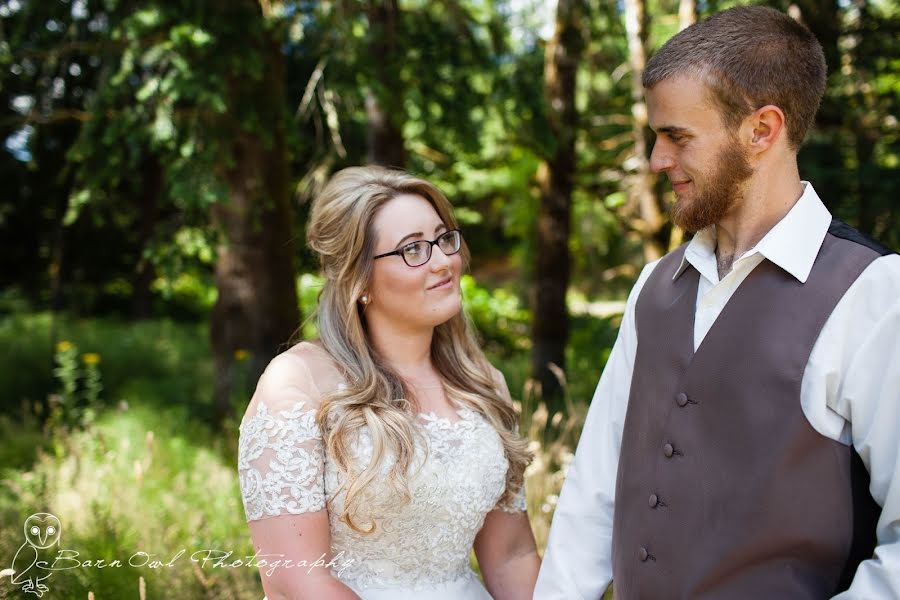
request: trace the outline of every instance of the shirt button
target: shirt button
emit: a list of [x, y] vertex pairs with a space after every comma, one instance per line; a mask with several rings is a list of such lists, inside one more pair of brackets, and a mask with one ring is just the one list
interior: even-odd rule
[[679, 392], [676, 396], [675, 400], [678, 406], [683, 407], [688, 404], [688, 395], [683, 392]]
[[674, 452], [674, 448], [672, 444], [668, 443], [666, 443], [663, 448], [663, 450], [665, 457], [670, 458], [673, 456]]
[[638, 552], [638, 556], [641, 561], [643, 562], [647, 560], [649, 556], [649, 554], [646, 548], [644, 547], [640, 547]]
[[657, 506], [658, 502], [658, 497], [656, 494], [652, 494], [649, 496], [648, 503], [650, 507], [650, 508], [654, 508]]

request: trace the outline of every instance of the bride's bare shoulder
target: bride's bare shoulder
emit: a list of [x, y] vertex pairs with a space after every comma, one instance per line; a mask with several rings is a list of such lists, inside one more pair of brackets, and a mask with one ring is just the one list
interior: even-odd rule
[[269, 414], [283, 413], [292, 415], [300, 406], [300, 410], [316, 410], [326, 396], [338, 389], [344, 380], [333, 359], [319, 342], [301, 342], [289, 348], [272, 359], [260, 377], [246, 410], [245, 415], [258, 415], [263, 408]]
[[266, 368], [257, 385], [257, 392], [263, 392], [293, 389], [315, 398], [331, 392], [341, 381], [340, 373], [333, 359], [318, 341], [308, 342], [304, 341], [294, 345], [272, 359]]
[[301, 367], [316, 379], [338, 374], [339, 370], [334, 360], [318, 340], [299, 342], [276, 357], [272, 362], [279, 361]]

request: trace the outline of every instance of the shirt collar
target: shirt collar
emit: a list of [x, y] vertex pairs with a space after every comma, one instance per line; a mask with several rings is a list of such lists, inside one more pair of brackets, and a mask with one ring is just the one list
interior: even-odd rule
[[[804, 189], [800, 198], [791, 209], [747, 254], [758, 252], [801, 282], [805, 283], [833, 218], [809, 182], [802, 181]], [[718, 281], [717, 273], [706, 273], [711, 269], [715, 272], [716, 266], [715, 250], [716, 246], [715, 225], [699, 231], [687, 246], [682, 260], [672, 279], [676, 279], [690, 263], [704, 276], [713, 281]]]

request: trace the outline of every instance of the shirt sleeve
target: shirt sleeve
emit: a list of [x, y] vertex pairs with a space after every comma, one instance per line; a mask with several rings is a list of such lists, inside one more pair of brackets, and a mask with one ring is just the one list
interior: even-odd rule
[[240, 427], [238, 459], [239, 481], [247, 522], [287, 514], [300, 514], [325, 509], [324, 460], [322, 436], [316, 421], [318, 395], [302, 360], [295, 356], [283, 354], [273, 359], [262, 376]]
[[893, 255], [877, 259], [858, 280], [860, 287], [852, 307], [854, 325], [847, 328], [845, 358], [841, 375], [836, 408], [850, 423], [852, 442], [870, 474], [870, 492], [882, 510], [876, 529], [877, 543], [873, 558], [861, 562], [849, 589], [834, 598], [842, 600], [900, 599], [900, 256]]
[[612, 536], [614, 499], [619, 453], [637, 346], [637, 333], [635, 321], [635, 305], [641, 289], [655, 266], [655, 262], [645, 267], [629, 296], [617, 338], [592, 400], [574, 459], [568, 471], [554, 515], [544, 556], [534, 594], [535, 600], [561, 600], [594, 599], [602, 596], [612, 580]]

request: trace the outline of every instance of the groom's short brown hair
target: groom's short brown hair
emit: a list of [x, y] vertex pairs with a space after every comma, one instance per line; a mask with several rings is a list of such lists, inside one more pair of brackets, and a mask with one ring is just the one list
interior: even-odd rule
[[722, 11], [681, 31], [666, 42], [648, 62], [642, 77], [643, 86], [648, 90], [661, 81], [677, 75], [699, 76], [709, 87], [712, 99], [719, 109], [726, 126], [734, 130], [752, 111], [768, 104], [776, 105], [784, 112], [789, 143], [794, 150], [799, 149], [813, 120], [825, 89], [826, 65], [822, 48], [812, 33], [804, 26], [777, 10], [759, 6], [747, 6]]

